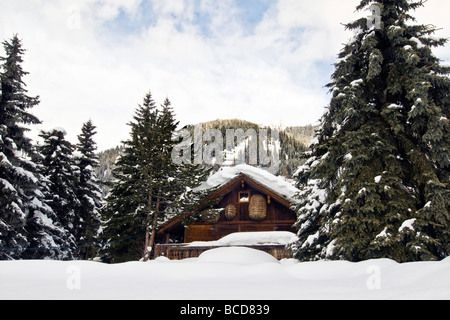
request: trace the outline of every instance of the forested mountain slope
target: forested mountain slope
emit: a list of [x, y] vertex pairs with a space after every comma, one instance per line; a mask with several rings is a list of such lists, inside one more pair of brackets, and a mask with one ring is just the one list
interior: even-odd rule
[[[280, 159], [279, 174], [291, 179], [301, 162], [300, 155], [305, 150], [314, 137], [316, 126], [308, 125], [306, 126], [298, 126], [282, 128], [276, 128], [279, 132], [280, 151], [279, 158]], [[108, 182], [112, 180], [111, 172], [117, 158], [123, 150], [122, 145], [117, 147], [103, 151], [98, 153], [99, 159], [99, 166], [96, 173], [99, 180], [103, 182]], [[246, 131], [253, 128], [257, 133], [261, 129], [267, 128], [257, 124], [243, 120], [235, 119], [217, 120], [201, 123], [203, 131], [210, 129], [219, 129], [223, 134], [225, 140], [225, 136], [226, 129], [242, 129]], [[108, 188], [104, 186], [103, 189], [105, 196]], [[186, 129], [192, 129], [195, 125], [190, 125]]]

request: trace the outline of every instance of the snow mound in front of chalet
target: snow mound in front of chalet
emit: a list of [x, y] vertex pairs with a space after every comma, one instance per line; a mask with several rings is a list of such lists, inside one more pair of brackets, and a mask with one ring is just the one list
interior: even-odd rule
[[208, 250], [199, 255], [197, 262], [203, 263], [208, 262], [221, 263], [244, 264], [246, 265], [251, 264], [274, 263], [280, 263], [276, 258], [269, 254], [260, 250], [253, 249], [244, 247], [222, 247]]

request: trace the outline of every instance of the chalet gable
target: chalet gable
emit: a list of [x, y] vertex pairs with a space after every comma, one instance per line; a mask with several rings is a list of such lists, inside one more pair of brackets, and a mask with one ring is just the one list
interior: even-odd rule
[[267, 185], [255, 180], [250, 176], [244, 173], [240, 173], [240, 174], [225, 184], [220, 187], [213, 193], [208, 196], [205, 200], [209, 200], [219, 198], [240, 187], [245, 188], [243, 187], [248, 186], [277, 201], [287, 207], [290, 207], [292, 203], [292, 199], [287, 195], [276, 191], [272, 189]]
[[287, 206], [289, 206], [295, 201], [294, 199], [299, 190], [293, 186], [290, 182], [286, 181], [285, 178], [271, 174], [263, 169], [244, 164], [243, 164], [232, 167], [224, 167], [212, 176], [200, 186], [196, 189], [201, 190], [205, 190], [215, 188], [219, 188], [212, 196], [222, 195], [237, 186], [235, 185], [243, 180], [262, 192], [269, 194]]

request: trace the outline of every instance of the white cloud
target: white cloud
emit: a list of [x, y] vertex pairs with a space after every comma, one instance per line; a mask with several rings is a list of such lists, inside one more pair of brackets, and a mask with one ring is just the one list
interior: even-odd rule
[[173, 15], [178, 16], [183, 15], [183, 13], [186, 13], [186, 9], [188, 5], [187, 1], [183, 0], [160, 1], [156, 0], [152, 0], [152, 2], [154, 9], [160, 13], [169, 15]]
[[[84, 5], [86, 4], [91, 5], [98, 6], [97, 15], [100, 18], [106, 20], [114, 19], [119, 13], [121, 9], [122, 10], [129, 14], [136, 14], [140, 4], [143, 0], [83, 0], [86, 2], [81, 1], [77, 1], [77, 5]], [[176, 2], [176, 0], [166, 1], [169, 2]]]
[[[0, 15], [0, 39], [7, 39], [18, 32], [27, 50], [24, 69], [31, 73], [25, 80], [32, 95], [41, 95], [41, 104], [33, 112], [43, 121], [42, 130], [62, 125], [68, 131], [70, 140], [75, 143], [83, 122], [91, 118], [98, 128], [97, 140], [101, 149], [112, 147], [128, 137], [128, 125], [135, 108], [149, 89], [159, 103], [169, 96], [180, 121], [185, 124], [221, 118], [240, 118], [265, 124], [301, 125], [318, 121], [329, 99], [323, 87], [329, 79], [336, 56], [351, 34], [340, 24], [351, 21], [355, 16], [354, 9], [360, 0], [324, 0], [318, 1], [278, 0], [266, 11], [259, 24], [249, 31], [239, 18], [239, 9], [233, 0], [203, 0], [195, 13], [195, 0], [81, 0], [75, 1], [3, 0]], [[446, 29], [439, 36], [449, 36], [450, 26], [446, 16], [449, 1], [429, 0], [420, 12], [420, 19]], [[129, 33], [126, 29], [113, 32], [104, 23], [116, 23], [115, 19], [125, 14], [143, 25]], [[147, 18], [139, 5], [145, 1], [152, 4], [153, 16]], [[437, 50], [450, 62], [447, 48]], [[207, 20], [199, 22], [199, 14]]]

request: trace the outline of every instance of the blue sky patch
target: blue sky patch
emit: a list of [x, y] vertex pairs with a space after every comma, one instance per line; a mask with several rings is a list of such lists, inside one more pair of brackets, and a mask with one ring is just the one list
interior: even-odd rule
[[[104, 27], [113, 34], [123, 36], [139, 33], [157, 23], [158, 17], [152, 5], [152, 1], [144, 0], [140, 3], [140, 7], [137, 14], [131, 14], [121, 9], [119, 14], [115, 18], [104, 23]], [[255, 27], [263, 18], [268, 9], [277, 1], [274, 0], [234, 0], [233, 4], [238, 10], [238, 15], [235, 17], [242, 26], [246, 33], [252, 33]], [[195, 0], [195, 6], [194, 19], [192, 23], [199, 28], [202, 34], [207, 37], [211, 34], [210, 26], [211, 20], [210, 14], [201, 10], [201, 0]], [[181, 31], [182, 25], [180, 21], [180, 24], [175, 24], [176, 29]], [[178, 18], [174, 15], [174, 21]]]
[[137, 14], [131, 14], [120, 8], [120, 14], [112, 20], [106, 21], [104, 24], [105, 27], [114, 34], [119, 35], [127, 35], [139, 33], [145, 29], [157, 24], [157, 18], [154, 11], [150, 1], [143, 0], [140, 4], [139, 9]]
[[259, 23], [263, 19], [264, 15], [271, 5], [277, 1], [271, 0], [235, 0], [237, 6], [241, 9], [241, 13], [240, 18], [246, 27], [253, 27]]

